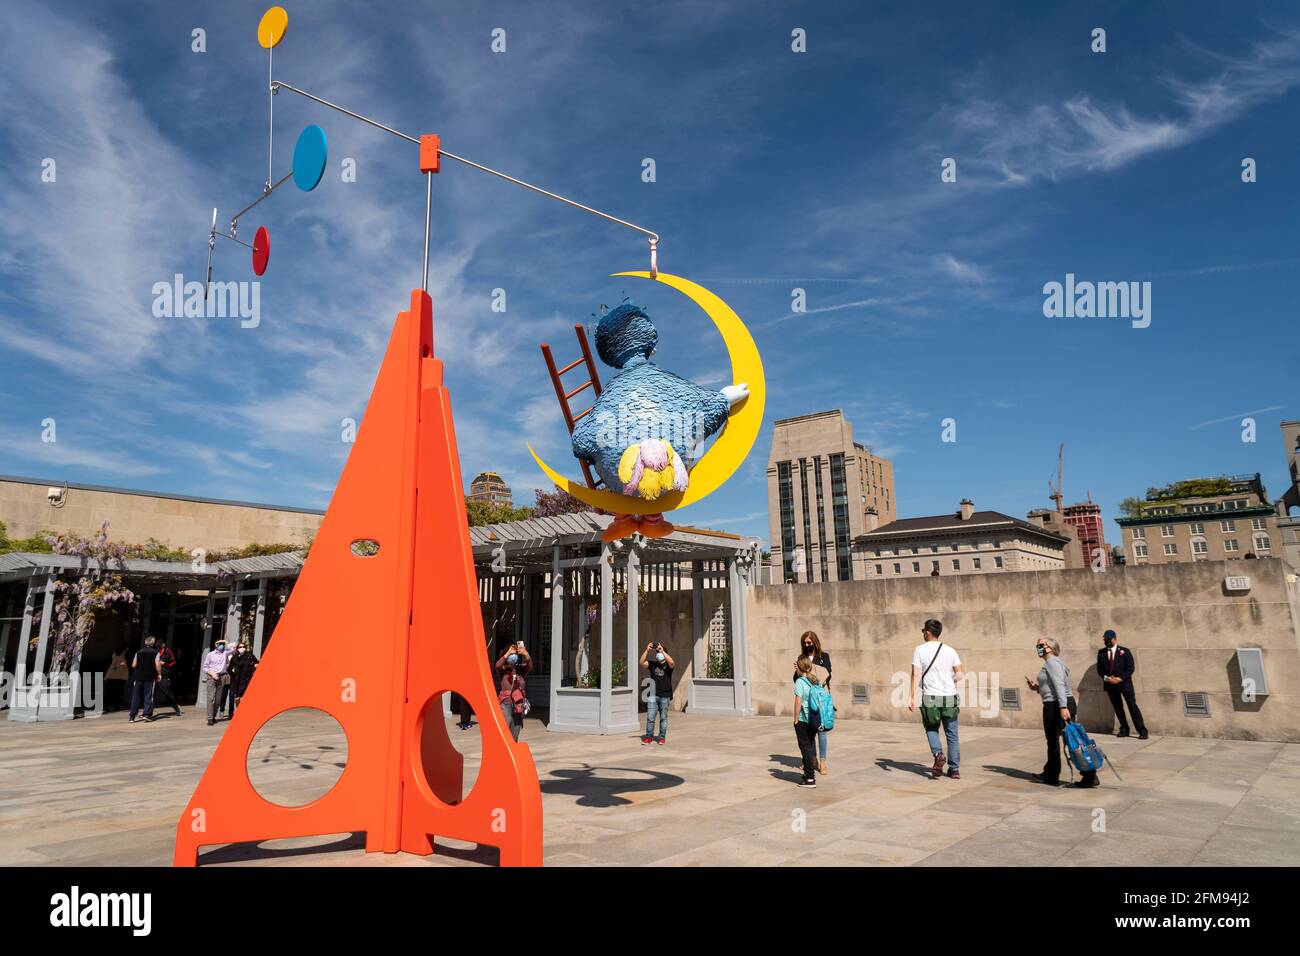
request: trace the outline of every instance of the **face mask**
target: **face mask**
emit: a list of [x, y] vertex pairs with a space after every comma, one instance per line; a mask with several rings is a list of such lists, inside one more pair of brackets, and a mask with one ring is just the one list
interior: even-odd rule
[[516, 654], [512, 654], [507, 657], [507, 663], [514, 665], [518, 664], [519, 660], [519, 656]]
[[1036, 648], [1037, 657], [1038, 656], [1041, 658], [1045, 657], [1046, 653], [1046, 648], [1040, 644]]
[[665, 660], [665, 654], [662, 652], [657, 652], [655, 660], [661, 662]]

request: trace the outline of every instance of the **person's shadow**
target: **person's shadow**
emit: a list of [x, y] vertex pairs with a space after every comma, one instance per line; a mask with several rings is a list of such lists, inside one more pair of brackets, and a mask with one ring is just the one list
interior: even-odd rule
[[983, 769], [1028, 782], [1036, 782], [1033, 777], [1033, 772], [1017, 768], [1013, 768], [994, 765], [984, 765]]
[[877, 767], [888, 772], [896, 770], [915, 774], [927, 778], [931, 776], [931, 767], [920, 763], [897, 761], [886, 758], [880, 758], [875, 761]]
[[[583, 764], [581, 769], [564, 769], [551, 771], [550, 778], [540, 782], [542, 793], [570, 795], [578, 797], [578, 806], [599, 807], [625, 806], [634, 802], [618, 795], [623, 793], [646, 792], [679, 786], [685, 782], [683, 778], [672, 774], [631, 768], [604, 768]], [[619, 777], [596, 776], [596, 770], [617, 770], [635, 776]]]
[[802, 759], [782, 754], [769, 754], [770, 762], [778, 763], [783, 767], [795, 768], [795, 772], [774, 768], [769, 768], [769, 772], [773, 778], [788, 782], [799, 783], [803, 780], [802, 768], [803, 766]]

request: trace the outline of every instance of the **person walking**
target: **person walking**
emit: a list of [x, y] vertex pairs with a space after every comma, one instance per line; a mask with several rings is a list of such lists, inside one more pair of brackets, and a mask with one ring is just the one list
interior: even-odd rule
[[510, 645], [495, 664], [495, 670], [500, 676], [498, 700], [503, 715], [515, 741], [519, 739], [524, 717], [529, 709], [525, 679], [532, 669], [532, 662], [525, 647], [518, 642]]
[[145, 721], [153, 721], [152, 712], [154, 691], [157, 683], [161, 678], [161, 666], [156, 648], [156, 639], [150, 635], [146, 639], [143, 647], [137, 651], [132, 660], [132, 696], [128, 722], [135, 722], [139, 713]]
[[794, 727], [802, 761], [802, 778], [799, 786], [810, 788], [816, 788], [816, 766], [817, 754], [814, 731], [810, 723], [810, 700], [818, 680], [814, 672], [814, 666], [805, 655], [796, 659], [794, 676], [795, 708], [795, 716]]
[[147, 716], [152, 718], [154, 708], [162, 698], [174, 708], [174, 716], [178, 717], [183, 714], [172, 692], [172, 680], [171, 675], [177, 663], [177, 657], [173, 650], [169, 647], [165, 639], [157, 643], [160, 675]]
[[1132, 680], [1135, 669], [1135, 660], [1131, 650], [1118, 644], [1116, 632], [1110, 628], [1103, 633], [1104, 647], [1097, 653], [1097, 671], [1102, 680], [1119, 725], [1117, 737], [1130, 737], [1130, 731], [1123, 707], [1126, 701], [1140, 740], [1147, 740], [1149, 735], [1136, 701]]
[[241, 640], [237, 646], [235, 652], [230, 658], [227, 670], [230, 676], [231, 717], [248, 688], [259, 662], [246, 641]]
[[[922, 643], [915, 648], [912, 661], [912, 681], [907, 708], [914, 713], [919, 690], [921, 702], [921, 715], [933, 758], [930, 774], [935, 780], [942, 775], [945, 762], [948, 766], [947, 776], [955, 780], [960, 779], [960, 754], [958, 724], [960, 702], [955, 684], [963, 677], [963, 665], [955, 649], [939, 640], [943, 625], [938, 619], [929, 619], [922, 626]], [[939, 733], [941, 725], [946, 738], [948, 751], [946, 759]]]
[[[647, 701], [647, 717], [645, 733], [642, 739], [642, 745], [649, 744], [653, 739], [661, 746], [665, 744], [668, 721], [668, 713], [673, 691], [671, 678], [676, 663], [661, 643], [649, 642], [640, 659], [640, 666], [647, 668], [654, 684], [653, 694]], [[658, 733], [656, 737], [656, 713], [659, 719]]]
[[218, 638], [213, 647], [204, 657], [201, 668], [207, 703], [207, 723], [210, 727], [215, 724], [221, 701], [222, 676], [228, 677], [224, 638]]
[[114, 712], [121, 710], [126, 704], [126, 695], [129, 689], [130, 671], [127, 661], [130, 646], [123, 642], [112, 655], [110, 664], [105, 673], [105, 690], [106, 710]]
[[[830, 686], [832, 665], [828, 652], [823, 651], [818, 635], [811, 630], [803, 633], [800, 639], [802, 656], [808, 658], [813, 667], [813, 674], [817, 679], [817, 683], [829, 690]], [[818, 759], [817, 764], [818, 772], [826, 775], [829, 771], [826, 761], [828, 751], [828, 738], [830, 730], [818, 727], [817, 734]]]
[[[1025, 679], [1030, 689], [1039, 692], [1043, 703], [1043, 722], [1047, 748], [1047, 759], [1041, 774], [1032, 774], [1033, 779], [1052, 786], [1059, 786], [1061, 766], [1061, 735], [1067, 722], [1073, 720], [1077, 710], [1077, 703], [1071, 692], [1069, 667], [1059, 658], [1059, 642], [1053, 638], [1040, 638], [1036, 645], [1036, 654], [1044, 661], [1036, 680]], [[1096, 771], [1083, 771], [1081, 779], [1074, 783], [1074, 787], [1087, 788], [1099, 786]]]

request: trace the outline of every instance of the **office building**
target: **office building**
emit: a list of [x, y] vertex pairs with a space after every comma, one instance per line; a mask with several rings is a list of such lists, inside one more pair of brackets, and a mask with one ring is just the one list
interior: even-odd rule
[[466, 496], [466, 502], [478, 502], [491, 507], [513, 507], [512, 491], [499, 474], [488, 470], [476, 476], [470, 486], [469, 492]]
[[838, 409], [775, 421], [768, 466], [769, 518], [774, 582], [796, 583], [855, 579], [853, 540], [862, 533], [894, 521], [896, 510], [892, 461], [872, 453], [871, 449], [853, 439], [852, 426]]

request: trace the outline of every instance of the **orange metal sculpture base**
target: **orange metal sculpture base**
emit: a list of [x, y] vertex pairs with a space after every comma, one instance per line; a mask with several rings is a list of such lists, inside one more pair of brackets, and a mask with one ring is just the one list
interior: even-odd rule
[[[432, 853], [435, 835], [499, 847], [501, 865], [542, 865], [542, 812], [538, 776], [528, 747], [513, 740], [499, 706], [485, 645], [448, 392], [442, 382], [442, 362], [433, 357], [432, 308], [427, 293], [413, 291], [410, 311], [399, 314], [361, 428], [295, 589], [251, 684], [178, 824], [174, 865], [195, 866], [200, 846], [365, 831], [367, 851]], [[305, 706], [333, 715], [348, 736], [348, 763], [336, 785], [320, 799], [299, 808], [272, 805], [253, 789], [245, 769], [249, 747], [256, 733], [276, 714]], [[441, 694], [453, 691], [467, 698], [480, 722], [483, 761], [475, 786], [462, 800], [462, 759], [446, 734]], [[378, 553], [361, 557], [351, 550], [356, 541], [377, 541]]]

